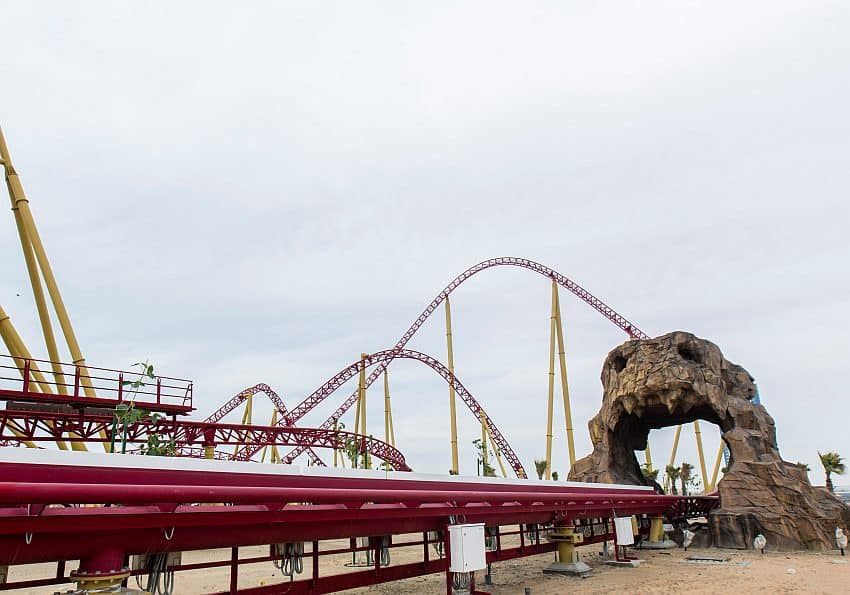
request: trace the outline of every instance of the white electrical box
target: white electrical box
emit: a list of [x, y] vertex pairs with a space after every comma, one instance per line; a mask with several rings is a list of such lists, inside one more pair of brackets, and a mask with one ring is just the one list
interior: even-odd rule
[[450, 572], [471, 572], [486, 568], [486, 562], [484, 524], [449, 525], [449, 530], [450, 556]]
[[634, 545], [634, 538], [632, 520], [632, 516], [629, 517], [615, 517], [614, 519], [616, 538], [616, 542], [618, 546]]

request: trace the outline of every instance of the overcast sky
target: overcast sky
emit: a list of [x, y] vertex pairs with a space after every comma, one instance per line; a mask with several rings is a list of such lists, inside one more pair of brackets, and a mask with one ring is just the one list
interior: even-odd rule
[[[198, 414], [206, 414], [244, 387], [266, 381], [292, 406], [361, 353], [390, 347], [447, 281], [479, 260], [508, 254], [537, 260], [576, 280], [653, 336], [681, 328], [709, 339], [756, 378], [786, 460], [808, 462], [815, 482], [824, 481], [816, 450], [836, 450], [850, 458], [847, 344], [850, 319], [847, 225], [850, 218], [850, 4], [845, 2], [421, 3], [28, 3], [4, 1], [0, 45], [0, 122], [28, 195], [86, 357], [94, 366], [123, 367], [148, 357], [163, 374], [195, 379]], [[529, 469], [544, 452], [550, 286], [528, 270], [494, 269], [470, 280], [453, 297], [456, 374], [489, 411]], [[450, 466], [447, 389], [441, 379], [413, 362], [390, 367], [397, 440], [415, 470], [443, 472]], [[578, 453], [590, 451], [586, 422], [599, 408], [603, 357], [626, 336], [579, 300], [562, 293]], [[46, 356], [11, 212], [0, 219], [0, 300], [33, 352]], [[438, 314], [409, 345], [446, 360], [443, 320]], [[464, 408], [460, 414], [462, 471], [473, 473], [476, 420]], [[383, 435], [380, 389], [370, 391], [369, 429]], [[672, 429], [650, 435], [656, 462], [669, 457]], [[558, 414], [554, 470], [568, 469], [562, 417]], [[316, 426], [351, 392], [344, 389], [302, 423]], [[715, 428], [703, 430], [710, 464], [720, 439]], [[691, 429], [684, 433], [683, 457], [697, 464]]]

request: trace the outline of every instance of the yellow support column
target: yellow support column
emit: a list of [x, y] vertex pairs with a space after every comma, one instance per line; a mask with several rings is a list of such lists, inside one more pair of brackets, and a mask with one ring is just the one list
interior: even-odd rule
[[678, 425], [676, 430], [671, 455], [669, 461], [669, 466], [673, 466], [675, 462], [682, 426]]
[[[360, 405], [359, 409], [360, 415], [360, 434], [365, 437], [369, 435], [367, 434], [366, 415], [366, 360], [369, 354], [367, 353], [361, 353], [361, 363], [359, 377], [358, 390]], [[371, 460], [367, 453], [364, 453], [365, 463], [365, 468], [371, 469]]]
[[486, 421], [485, 413], [482, 408], [479, 412], [479, 414], [481, 425], [481, 439], [482, 461], [482, 475], [486, 475], [486, 469], [489, 465], [489, 461], [487, 445], [487, 439], [488, 431]]
[[651, 516], [651, 521], [648, 541], [654, 543], [662, 542], [664, 538], [663, 521], [663, 516], [659, 515]]
[[646, 466], [650, 474], [653, 470], [650, 446], [648, 438], [647, 439], [647, 443], [645, 451], [646, 462]]
[[715, 489], [719, 472], [725, 445], [725, 443], [721, 437], [721, 439], [717, 454], [710, 484], [707, 485], [705, 491], [707, 492], [711, 492]]
[[363, 436], [367, 436], [366, 427], [366, 388], [365, 384], [366, 374], [366, 359], [369, 354], [361, 353], [361, 362], [359, 374], [358, 391], [358, 399], [360, 402], [359, 413], [360, 411], [360, 432]]
[[705, 487], [707, 480], [707, 474], [704, 454], [699, 423], [696, 419], [694, 422], [694, 427], [698, 453], [703, 484]]
[[88, 377], [88, 372], [85, 368], [85, 359], [82, 354], [54, 275], [39, 234], [20, 180], [11, 163], [5, 141], [0, 131], [0, 157], [3, 161], [6, 174], [6, 179], [13, 207], [18, 209], [25, 234], [31, 244], [32, 248], [57, 316], [71, 354], [73, 363], [81, 368], [83, 375], [82, 385], [87, 396], [96, 396]]
[[[6, 182], [28, 269], [50, 358], [55, 361], [52, 365], [59, 391], [63, 393], [64, 376], [58, 363], [59, 357], [48, 315], [41, 285], [33, 265], [32, 256], [34, 256], [46, 285], [72, 357], [73, 363], [80, 367], [84, 391], [87, 396], [96, 396], [88, 376], [88, 372], [63, 301], [30, 210], [28, 201], [18, 175], [14, 168], [1, 129], [0, 132], [0, 155], [4, 168]], [[72, 442], [72, 450], [87, 451], [84, 443]], [[105, 441], [104, 448], [108, 453], [110, 449], [109, 443]], [[100, 432], [101, 437], [106, 439], [106, 432]]]
[[19, 197], [25, 197], [22, 186], [11, 162], [5, 140], [0, 128], [0, 160], [4, 164], [5, 175], [9, 196], [30, 282], [32, 287], [37, 310], [49, 357], [51, 361], [57, 388], [60, 394], [67, 394], [63, 372], [59, 364], [60, 358], [48, 312], [45, 297], [38, 270], [32, 244], [26, 230], [17, 202]]
[[[32, 356], [20, 337], [6, 312], [0, 307], [0, 335], [16, 365], [20, 367], [19, 372], [23, 378], [24, 372], [25, 360], [30, 360], [30, 375], [34, 382], [29, 389], [38, 393], [37, 389], [46, 394], [53, 394], [52, 388], [34, 361], [32, 361]], [[77, 442], [72, 442], [72, 449], [77, 450], [85, 450], [85, 445]], [[63, 440], [57, 440], [56, 444], [60, 450], [67, 450], [67, 446]], [[33, 443], [27, 442], [27, 447], [36, 447]], [[51, 427], [53, 422], [48, 422]]]
[[[248, 425], [252, 424], [252, 403], [253, 395], [248, 394], [245, 402], [245, 409], [243, 413], [241, 424], [244, 425], [248, 424]], [[234, 447], [234, 456], [239, 452], [240, 446], [238, 445]], [[265, 455], [265, 448], [264, 446], [263, 459]]]
[[[21, 367], [20, 373], [23, 374], [24, 360], [28, 359], [32, 361], [32, 356], [12, 323], [10, 318], [3, 308], [0, 306], [0, 335], [5, 343], [10, 354], [15, 360], [16, 365]], [[30, 361], [30, 372], [35, 382], [35, 384], [42, 393], [49, 394], [54, 394], [52, 386], [45, 378], [35, 362]]]
[[570, 468], [575, 462], [575, 451], [570, 398], [568, 384], [562, 321], [557, 283], [553, 279], [553, 291], [556, 309], [556, 327], [559, 352], [559, 359], [563, 401], [565, 418], [566, 434], [569, 454]]
[[385, 419], [385, 442], [395, 447], [395, 443], [393, 421], [391, 407], [391, 403], [388, 379], [388, 372], [385, 366], [383, 373], [384, 397]]
[[503, 462], [500, 452], [495, 443], [493, 439], [491, 431], [489, 430], [489, 426], [487, 426], [487, 434], [489, 438], [493, 453], [496, 460], [498, 464], [503, 477], [507, 477], [506, 469]]
[[354, 434], [359, 435], [360, 424], [361, 414], [361, 398], [359, 384], [358, 382], [358, 396], [356, 402], [355, 417]]
[[[333, 450], [333, 467], [336, 468], [338, 467], [338, 449], [335, 447]], [[339, 430], [339, 426], [338, 419], [334, 418], [333, 426], [335, 434], [335, 439], [339, 438], [337, 433]]]
[[[277, 416], [278, 412], [276, 408], [274, 408], [272, 414], [269, 426], [275, 426], [277, 422]], [[268, 450], [269, 450], [269, 446], [267, 445], [263, 447], [260, 461], [261, 463], [265, 462], [265, 458]], [[270, 458], [270, 463], [275, 463], [274, 458], [274, 451], [276, 448], [276, 446], [272, 446], [272, 452]]]
[[[456, 410], [456, 397], [454, 385], [451, 381], [449, 384], [449, 398], [451, 449], [451, 469], [456, 476], [459, 472], [458, 448], [457, 435]], [[450, 300], [447, 295], [445, 302], [446, 333], [447, 341], [447, 361], [449, 370], [454, 377], [454, 368], [453, 349]]]
[[553, 413], [555, 370], [555, 356], [556, 334], [557, 310], [557, 285], [553, 280], [552, 288], [550, 327], [549, 371], [548, 384], [547, 417], [545, 459], [546, 464], [545, 473], [545, 479], [551, 479], [552, 443], [553, 433]]
[[579, 559], [576, 546], [583, 543], [584, 537], [582, 533], [575, 533], [573, 527], [568, 525], [558, 525], [547, 536], [547, 540], [556, 544], [557, 552], [557, 561], [542, 571], [547, 574], [560, 574], [574, 576], [585, 576], [591, 571], [590, 567]]

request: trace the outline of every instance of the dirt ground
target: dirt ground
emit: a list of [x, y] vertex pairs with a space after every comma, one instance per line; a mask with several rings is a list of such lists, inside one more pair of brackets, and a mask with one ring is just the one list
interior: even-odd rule
[[[842, 558], [838, 552], [810, 553], [788, 553], [768, 552], [764, 555], [751, 551], [720, 550], [716, 549], [698, 550], [637, 551], [635, 555], [645, 561], [637, 568], [617, 568], [604, 565], [599, 545], [580, 547], [581, 558], [593, 568], [590, 577], [582, 578], [545, 575], [541, 571], [555, 559], [552, 553], [493, 564], [492, 585], [485, 587], [483, 573], [476, 573], [479, 588], [495, 595], [521, 594], [529, 586], [533, 595], [550, 595], [574, 592], [593, 594], [612, 593], [655, 594], [688, 592], [693, 594], [712, 593], [850, 593], [850, 556]], [[226, 589], [228, 582], [227, 567], [177, 573], [175, 595], [191, 595]], [[370, 593], [385, 595], [431, 593], [445, 593], [445, 575], [435, 574], [351, 591], [360, 594]], [[244, 588], [283, 582], [281, 573], [268, 562], [244, 566], [240, 571], [239, 587]], [[43, 578], [56, 571], [54, 565], [40, 564], [11, 568], [9, 580]], [[344, 564], [351, 561], [350, 554], [322, 558], [322, 575], [353, 571]], [[183, 563], [229, 559], [229, 550], [184, 553]], [[392, 564], [421, 560], [421, 546], [392, 549]], [[694, 555], [728, 556], [728, 561], [722, 564], [700, 564], [684, 562], [685, 557]], [[13, 591], [35, 595], [48, 595], [70, 589], [69, 585]], [[248, 547], [240, 549], [240, 558], [268, 555], [268, 547]], [[347, 545], [345, 541], [322, 542], [321, 548], [326, 550]], [[310, 577], [310, 561], [305, 559], [303, 577]], [[76, 569], [76, 563], [70, 562], [67, 569]]]

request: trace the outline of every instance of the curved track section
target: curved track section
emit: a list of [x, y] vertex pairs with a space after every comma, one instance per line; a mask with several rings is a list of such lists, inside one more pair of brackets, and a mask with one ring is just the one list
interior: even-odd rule
[[[281, 419], [286, 419], [288, 415], [288, 411], [281, 397], [269, 386], [263, 383], [259, 383], [251, 387], [242, 390], [204, 420], [205, 422], [212, 423], [217, 423], [229, 413], [231, 412], [250, 398], [259, 393], [265, 394], [276, 408]], [[327, 466], [311, 447], [305, 446], [302, 452], [306, 451], [311, 460], [315, 465], [322, 466]]]
[[[518, 457], [492, 419], [473, 396], [451, 371], [435, 358], [417, 351], [405, 349], [391, 349], [370, 354], [365, 361], [367, 366], [385, 366], [394, 359], [408, 359], [418, 361], [428, 366], [439, 374], [454, 387], [456, 393], [463, 401], [477, 419], [483, 412], [494, 443], [509, 462], [519, 478], [528, 477]], [[319, 403], [360, 372], [362, 362], [358, 360], [343, 369], [317, 389], [308, 399]], [[261, 449], [261, 445], [252, 444], [247, 446], [239, 452], [238, 459], [247, 461]], [[301, 453], [296, 448], [283, 458], [284, 462], [290, 462]], [[319, 430], [328, 431], [327, 427]]]
[[280, 416], [284, 418], [288, 415], [286, 406], [278, 394], [266, 384], [260, 383], [241, 391], [209, 416], [204, 421], [210, 423], [217, 423], [225, 416], [248, 399], [258, 393], [265, 394], [277, 409]]
[[[599, 312], [633, 339], [646, 339], [650, 337], [628, 320], [574, 281], [551, 268], [531, 260], [513, 257], [500, 257], [481, 262], [466, 270], [450, 282], [431, 302], [402, 336], [391, 351], [402, 349], [441, 303], [461, 284], [476, 274], [488, 269], [501, 266], [513, 266], [533, 271], [556, 282], [560, 286], [566, 289]], [[292, 410], [289, 416], [281, 419], [279, 425], [293, 424], [331, 393], [323, 393], [321, 387]], [[334, 419], [338, 419], [356, 403], [357, 395], [355, 391], [319, 428], [328, 429], [334, 426]], [[371, 372], [366, 381], [366, 387], [370, 386], [382, 374], [392, 357]], [[300, 447], [285, 455], [284, 460], [292, 460], [306, 450]]]

